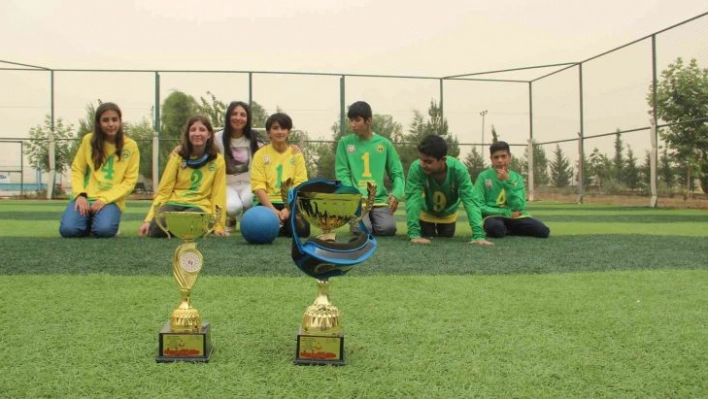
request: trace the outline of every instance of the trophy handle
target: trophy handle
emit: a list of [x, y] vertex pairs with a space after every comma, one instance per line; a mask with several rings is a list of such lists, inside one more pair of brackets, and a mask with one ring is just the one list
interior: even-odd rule
[[160, 203], [153, 205], [153, 211], [154, 219], [158, 227], [166, 233], [168, 239], [171, 238], [171, 235], [167, 228], [163, 223], [162, 213], [160, 210], [162, 204]]
[[376, 184], [369, 181], [367, 184], [367, 196], [362, 206], [362, 211], [360, 217], [352, 217], [350, 224], [355, 225], [363, 220], [369, 213], [373, 207], [375, 202], [376, 196], [376, 191], [377, 187]]
[[222, 212], [223, 211], [221, 207], [217, 206], [215, 206], [215, 210], [214, 215], [210, 216], [209, 226], [208, 230], [204, 233], [203, 237], [205, 237], [212, 233], [215, 229], [217, 222], [220, 220]]

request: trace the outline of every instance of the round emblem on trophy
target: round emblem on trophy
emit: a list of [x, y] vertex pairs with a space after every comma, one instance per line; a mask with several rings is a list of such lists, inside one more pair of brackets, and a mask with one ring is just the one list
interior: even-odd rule
[[180, 254], [179, 259], [179, 263], [182, 269], [186, 272], [191, 273], [195, 273], [199, 272], [203, 264], [203, 260], [202, 255], [195, 251], [185, 251]]

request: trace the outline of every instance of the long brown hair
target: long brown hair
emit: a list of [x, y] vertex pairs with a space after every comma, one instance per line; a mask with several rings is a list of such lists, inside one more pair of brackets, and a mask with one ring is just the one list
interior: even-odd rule
[[189, 140], [189, 131], [192, 125], [197, 122], [203, 123], [211, 135], [206, 144], [205, 152], [211, 158], [215, 157], [219, 152], [219, 151], [214, 142], [214, 129], [209, 119], [205, 116], [201, 115], [197, 115], [189, 119], [181, 139], [179, 155], [186, 160], [190, 159], [193, 151], [193, 146]]
[[107, 102], [108, 103], [103, 103], [96, 109], [94, 121], [94, 133], [91, 139], [91, 156], [93, 163], [94, 169], [97, 170], [103, 165], [107, 158], [104, 146], [106, 139], [106, 134], [102, 130], [100, 121], [102, 114], [108, 111], [114, 111], [118, 114], [120, 121], [120, 126], [115, 137], [116, 155], [117, 161], [120, 161], [122, 157], [122, 151], [124, 144], [124, 138], [122, 118], [122, 113], [120, 109], [115, 103]]

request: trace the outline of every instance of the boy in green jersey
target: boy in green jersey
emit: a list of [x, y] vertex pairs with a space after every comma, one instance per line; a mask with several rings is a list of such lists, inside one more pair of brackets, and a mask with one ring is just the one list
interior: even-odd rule
[[492, 167], [480, 173], [474, 186], [485, 196], [481, 211], [484, 218], [484, 230], [489, 237], [500, 238], [509, 235], [529, 236], [541, 238], [547, 238], [550, 233], [550, 229], [540, 221], [531, 217], [525, 209], [526, 203], [526, 198], [523, 178], [519, 173], [508, 170], [511, 159], [510, 146], [506, 142], [498, 141], [490, 145], [490, 151]]
[[[368, 103], [359, 100], [350, 106], [348, 112], [349, 125], [354, 134], [342, 137], [338, 143], [335, 161], [336, 178], [344, 184], [358, 188], [364, 197], [368, 197], [367, 188], [367, 181], [375, 184], [377, 188], [374, 207], [364, 220], [365, 225], [377, 236], [393, 236], [396, 232], [396, 223], [393, 215], [397, 208], [399, 200], [403, 197], [405, 181], [401, 161], [393, 145], [390, 140], [373, 132], [371, 127], [372, 123], [372, 110]], [[387, 174], [392, 184], [392, 192], [388, 192], [384, 185], [384, 178]]]
[[412, 243], [421, 244], [430, 244], [430, 237], [454, 237], [457, 218], [457, 210], [461, 202], [464, 206], [472, 233], [472, 244], [487, 246], [493, 244], [485, 239], [480, 208], [482, 201], [481, 195], [473, 186], [467, 169], [458, 159], [447, 156], [447, 144], [441, 136], [429, 135], [418, 145], [419, 159], [413, 162], [409, 170], [406, 186], [406, 211], [408, 235]]

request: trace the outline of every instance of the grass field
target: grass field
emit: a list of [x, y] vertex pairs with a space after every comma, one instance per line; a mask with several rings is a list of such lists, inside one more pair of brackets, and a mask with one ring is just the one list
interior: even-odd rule
[[346, 336], [346, 367], [304, 367], [292, 365], [297, 327], [316, 290], [314, 280], [302, 276], [290, 259], [288, 239], [280, 239], [268, 246], [248, 246], [240, 236], [209, 238], [198, 243], [207, 263], [192, 296], [203, 318], [212, 322], [215, 351], [210, 364], [155, 364], [158, 331], [178, 302], [178, 289], [171, 276], [171, 256], [179, 241], [136, 238], [138, 226], [148, 208], [148, 202], [129, 202], [118, 239], [63, 239], [58, 236], [58, 221], [65, 203], [61, 202], [0, 200], [0, 290], [3, 299], [0, 314], [2, 352], [0, 397], [208, 397], [562, 397], [704, 397], [708, 391], [708, 284], [708, 215], [707, 211], [612, 207], [596, 205], [532, 204], [531, 212], [552, 228], [549, 240], [508, 237], [487, 248], [466, 245], [470, 229], [460, 222], [457, 237], [420, 247], [406, 242], [404, 216], [399, 214], [399, 236], [380, 239], [376, 255], [344, 277], [333, 280], [332, 300], [342, 310]]

